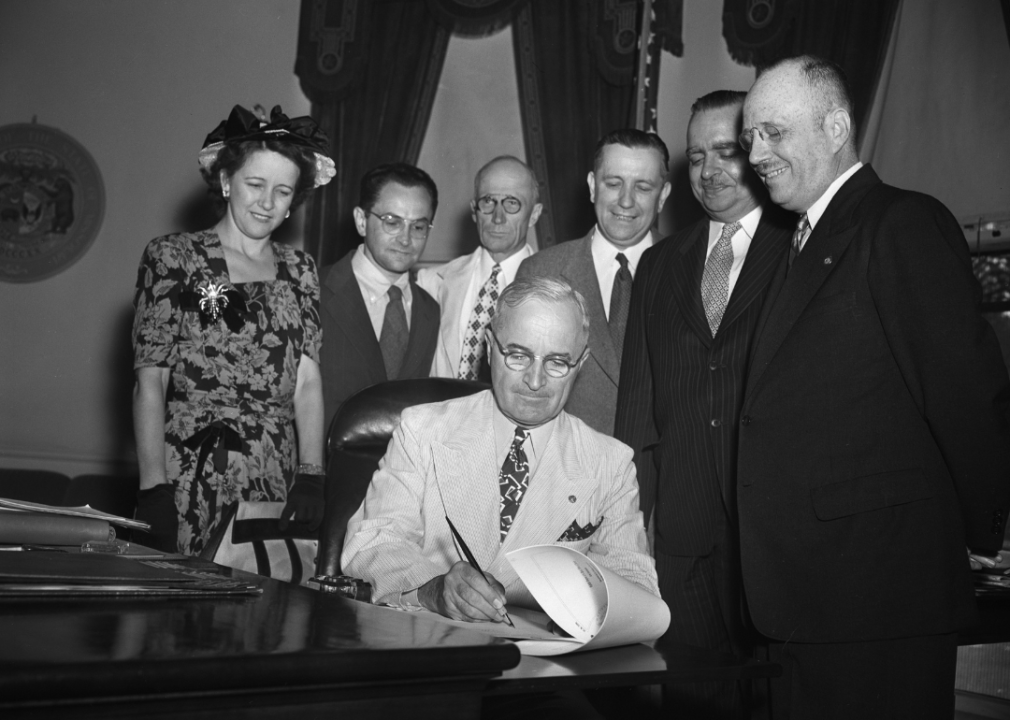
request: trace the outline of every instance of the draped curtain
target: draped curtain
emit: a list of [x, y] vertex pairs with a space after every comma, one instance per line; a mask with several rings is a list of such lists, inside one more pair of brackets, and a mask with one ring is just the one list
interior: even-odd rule
[[871, 106], [887, 50], [899, 0], [724, 0], [723, 31], [732, 58], [742, 64], [761, 68], [783, 58], [804, 54], [813, 54], [832, 60], [844, 69], [851, 87], [857, 128], [861, 128]]
[[[310, 198], [304, 246], [320, 265], [331, 264], [360, 243], [352, 218], [361, 175], [379, 163], [398, 161], [417, 163], [451, 35], [487, 36], [512, 23], [526, 154], [540, 184], [544, 211], [537, 229], [541, 248], [582, 235], [596, 222], [585, 184], [596, 142], [607, 131], [632, 125], [641, 0], [302, 0], [296, 71], [316, 119], [331, 138], [338, 177]], [[660, 47], [679, 51], [682, 0], [654, 0], [660, 42], [652, 43], [656, 68]]]
[[361, 243], [353, 224], [352, 209], [357, 203], [359, 181], [363, 174], [379, 163], [399, 161], [415, 163], [421, 148], [451, 32], [430, 13], [425, 3], [406, 0], [302, 0], [296, 70], [304, 92], [313, 103], [312, 114], [331, 138], [337, 177], [309, 200], [304, 249], [322, 265], [332, 263]]
[[[536, 228], [541, 248], [584, 235], [596, 221], [588, 196], [586, 177], [591, 168], [596, 142], [609, 131], [634, 125], [635, 76], [641, 4], [638, 0], [553, 0], [527, 3], [519, 12], [512, 27], [526, 156], [540, 184], [544, 212]], [[657, 10], [662, 42], [652, 44], [656, 68], [660, 47], [679, 49], [682, 0], [665, 0]]]

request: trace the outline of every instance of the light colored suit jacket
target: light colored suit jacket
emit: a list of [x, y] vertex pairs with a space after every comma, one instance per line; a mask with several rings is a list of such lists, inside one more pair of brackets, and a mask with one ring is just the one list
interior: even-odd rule
[[480, 247], [473, 252], [457, 258], [441, 266], [433, 268], [424, 268], [418, 271], [417, 283], [435, 299], [440, 307], [441, 317], [437, 343], [430, 374], [433, 377], [457, 378], [461, 355], [460, 325], [464, 301], [469, 284], [480, 263]]
[[[518, 515], [503, 544], [499, 542], [500, 499], [492, 417], [495, 402], [490, 390], [463, 398], [406, 409], [360, 507], [348, 523], [341, 566], [348, 574], [363, 578], [373, 584], [373, 601], [397, 603], [400, 592], [411, 590], [444, 573], [459, 559], [445, 516], [451, 519], [482, 568], [504, 585], [508, 602], [534, 608], [536, 603], [505, 557], [508, 551], [539, 544], [564, 544], [585, 554], [601, 565], [659, 596], [654, 563], [648, 553], [631, 450], [627, 446], [594, 431], [562, 411], [523, 499]], [[574, 520], [581, 526], [600, 523], [591, 537], [571, 542], [557, 542]]]
[[541, 276], [559, 277], [565, 280], [585, 298], [590, 319], [589, 358], [580, 370], [566, 405], [566, 411], [581, 419], [595, 429], [608, 435], [613, 435], [620, 372], [621, 348], [615, 346], [610, 331], [597, 277], [591, 249], [593, 234], [593, 229], [585, 237], [567, 242], [542, 250], [524, 261], [517, 274], [517, 279]]

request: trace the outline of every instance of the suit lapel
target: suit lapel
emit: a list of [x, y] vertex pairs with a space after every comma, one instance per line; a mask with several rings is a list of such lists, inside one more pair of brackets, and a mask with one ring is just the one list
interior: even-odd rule
[[611, 337], [591, 251], [592, 231], [586, 237], [577, 241], [578, 245], [567, 264], [562, 271], [562, 276], [585, 297], [590, 319], [590, 342], [591, 360], [595, 361], [616, 385], [619, 381], [620, 367], [619, 356]]
[[872, 186], [879, 183], [879, 177], [866, 165], [846, 182], [831, 201], [800, 254], [786, 274], [785, 262], [781, 263], [772, 288], [778, 295], [769, 298], [768, 310], [763, 314], [762, 325], [755, 349], [747, 394], [752, 398], [758, 387], [761, 377], [801, 314], [836, 267], [858, 230], [854, 220], [854, 209]]
[[450, 358], [456, 358], [457, 367], [453, 368], [454, 376], [457, 372], [461, 352], [459, 331], [460, 323], [458, 319], [462, 316], [463, 304], [471, 278], [480, 260], [480, 248], [471, 254], [467, 262], [461, 263], [456, 267], [447, 269], [442, 281], [442, 287], [444, 291], [440, 293], [439, 302], [443, 316], [450, 320], [441, 324], [442, 342]]
[[446, 443], [432, 445], [433, 461], [446, 512], [483, 570], [488, 571], [499, 552], [500, 495], [497, 481], [499, 469], [495, 454], [492, 418], [493, 394], [486, 392], [473, 415], [459, 419], [450, 438]]
[[673, 262], [670, 270], [671, 278], [671, 294], [679, 307], [681, 315], [687, 324], [691, 328], [707, 347], [711, 345], [713, 339], [701, 298], [700, 286], [707, 248], [708, 219], [698, 222], [687, 240], [672, 253]]
[[730, 299], [720, 327], [727, 327], [746, 310], [749, 305], [762, 295], [778, 265], [777, 261], [787, 249], [790, 236], [786, 230], [777, 228], [769, 222], [769, 211], [765, 211], [747, 253], [745, 262]]
[[379, 382], [386, 379], [384, 366], [380, 349], [362, 295], [360, 287], [353, 273], [349, 255], [336, 264], [326, 279], [326, 283], [333, 293], [333, 297], [323, 306], [323, 312], [328, 313], [342, 333], [347, 337], [348, 341], [344, 347], [345, 352], [357, 352], [365, 361], [365, 367], [373, 368], [373, 377]]

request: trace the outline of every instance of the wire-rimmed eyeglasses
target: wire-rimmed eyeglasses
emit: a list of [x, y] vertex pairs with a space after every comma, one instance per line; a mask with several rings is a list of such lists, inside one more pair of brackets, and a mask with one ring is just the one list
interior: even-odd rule
[[380, 215], [369, 210], [368, 214], [378, 218], [381, 222], [382, 227], [385, 232], [391, 235], [399, 234], [405, 227], [409, 227], [409, 232], [410, 236], [418, 239], [426, 238], [430, 232], [433, 222], [426, 218], [408, 219], [394, 214], [388, 213]]
[[488, 326], [489, 331], [499, 351], [503, 355], [505, 366], [514, 371], [525, 371], [532, 365], [535, 360], [542, 360], [545, 373], [554, 378], [564, 378], [575, 368], [577, 367], [588, 349], [588, 345], [574, 362], [570, 362], [560, 357], [550, 355], [546, 357], [532, 354], [521, 350], [509, 350], [502, 346], [492, 328]]
[[738, 140], [739, 144], [744, 151], [749, 153], [752, 149], [755, 131], [763, 141], [769, 145], [777, 145], [782, 139], [783, 135], [782, 131], [773, 125], [766, 124], [761, 128], [755, 127], [744, 129], [739, 136]]
[[484, 195], [475, 201], [477, 209], [483, 214], [492, 215], [500, 202], [505, 213], [512, 215], [519, 213], [522, 208], [522, 201], [512, 196], [505, 196], [498, 198], [491, 195]]

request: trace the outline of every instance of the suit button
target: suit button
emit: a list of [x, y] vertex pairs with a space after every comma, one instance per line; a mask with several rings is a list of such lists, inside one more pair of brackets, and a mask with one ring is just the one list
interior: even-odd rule
[[710, 363], [709, 367], [711, 371], [716, 371], [719, 367], [718, 363], [717, 363], [713, 361], [713, 362]]
[[717, 428], [721, 426], [721, 420], [717, 419], [712, 419], [711, 422], [711, 426], [715, 428]]
[[748, 415], [744, 415], [741, 419], [741, 424], [745, 426], [749, 426], [751, 423], [751, 417]]

